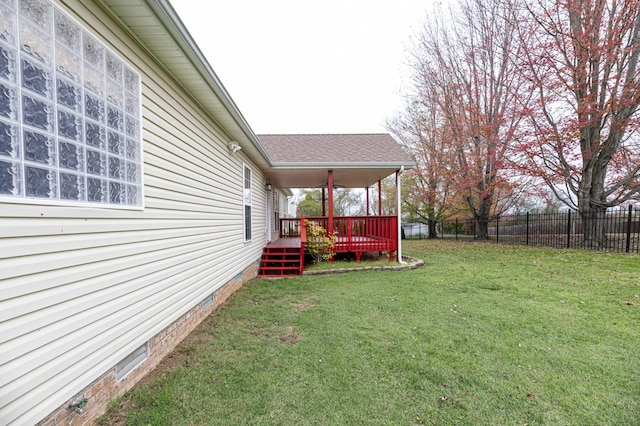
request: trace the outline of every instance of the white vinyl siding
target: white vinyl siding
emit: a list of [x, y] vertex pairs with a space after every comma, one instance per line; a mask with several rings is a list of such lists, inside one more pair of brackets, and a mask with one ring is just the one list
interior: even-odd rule
[[[258, 182], [264, 178], [249, 158], [229, 153], [225, 133], [136, 43], [94, 2], [67, 0], [64, 9], [129, 64], [141, 74], [145, 210], [102, 209], [97, 207], [6, 203], [0, 203], [0, 368], [0, 424], [34, 424], [126, 357], [214, 291], [260, 258], [265, 239], [256, 234], [250, 242], [244, 242], [243, 205], [243, 164], [247, 163]], [[265, 197], [258, 191], [252, 195], [253, 229], [264, 229]]]
[[281, 214], [280, 217], [283, 218], [288, 217], [288, 202], [289, 202], [287, 197], [285, 193], [280, 193], [279, 200], [279, 206]]
[[287, 202], [287, 198], [285, 194], [279, 190], [274, 188], [273, 191], [268, 192], [266, 196], [271, 197], [271, 203], [272, 209], [271, 216], [269, 219], [269, 226], [271, 227], [272, 241], [277, 240], [280, 236], [280, 219], [287, 217], [287, 209], [288, 207]]

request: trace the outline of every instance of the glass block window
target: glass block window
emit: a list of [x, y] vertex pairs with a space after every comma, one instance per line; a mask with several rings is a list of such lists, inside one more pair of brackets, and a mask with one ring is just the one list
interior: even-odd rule
[[141, 115], [141, 76], [96, 38], [48, 0], [1, 0], [0, 5], [0, 198], [48, 200], [58, 202], [97, 204], [107, 206], [142, 207]]
[[145, 343], [116, 364], [116, 378], [118, 382], [123, 379], [138, 366], [144, 362], [148, 357], [149, 350], [148, 343]]
[[213, 293], [204, 298], [202, 301], [202, 309], [205, 309], [212, 305], [214, 300], [214, 296]]

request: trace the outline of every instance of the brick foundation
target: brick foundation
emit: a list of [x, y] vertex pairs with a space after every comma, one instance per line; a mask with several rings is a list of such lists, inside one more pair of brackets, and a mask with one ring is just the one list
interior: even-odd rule
[[[49, 426], [70, 425], [74, 426], [91, 425], [99, 416], [105, 412], [111, 400], [127, 392], [141, 379], [155, 368], [165, 356], [171, 352], [198, 325], [219, 306], [224, 302], [247, 281], [257, 276], [259, 262], [256, 262], [214, 292], [213, 303], [203, 310], [202, 303], [199, 303], [148, 341], [148, 358], [121, 380], [116, 381], [116, 370], [115, 366], [102, 375], [37, 424], [39, 426]], [[87, 402], [80, 413], [69, 407], [72, 402], [86, 398]]]

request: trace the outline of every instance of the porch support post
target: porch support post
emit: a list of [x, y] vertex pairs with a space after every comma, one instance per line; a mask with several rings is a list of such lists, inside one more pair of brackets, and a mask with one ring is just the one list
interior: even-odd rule
[[370, 214], [370, 206], [369, 187], [367, 187], [365, 188], [366, 194], [366, 216], [369, 216]]
[[382, 195], [381, 188], [382, 190], [381, 182], [379, 179], [378, 184], [378, 216], [382, 216]]
[[322, 198], [322, 216], [326, 216], [326, 198], [325, 187], [321, 188]]
[[397, 223], [397, 258], [400, 265], [405, 263], [402, 259], [402, 238], [401, 207], [401, 183], [400, 176], [404, 171], [404, 166], [401, 166], [400, 170], [396, 171], [396, 201]]

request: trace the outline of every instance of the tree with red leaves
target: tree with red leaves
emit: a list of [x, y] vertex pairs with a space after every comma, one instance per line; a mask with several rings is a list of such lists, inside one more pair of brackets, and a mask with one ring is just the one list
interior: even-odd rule
[[638, 66], [640, 51], [640, 0], [521, 0], [518, 5], [520, 9], [518, 24], [520, 44], [528, 48], [514, 57], [528, 82], [530, 91], [535, 95], [535, 105], [527, 110], [531, 123], [529, 136], [520, 147], [524, 155], [520, 162], [531, 173], [542, 178], [561, 200], [579, 213], [585, 225], [584, 236], [587, 247], [606, 247], [607, 241], [603, 218], [608, 208], [638, 198], [640, 187], [640, 118], [638, 110], [640, 103], [640, 77]]
[[[432, 145], [437, 138], [422, 139], [421, 143], [431, 144], [430, 149], [446, 150], [452, 160], [450, 172], [446, 176], [454, 186], [456, 196], [464, 201], [477, 222], [479, 239], [489, 239], [488, 226], [490, 221], [510, 207], [514, 201], [517, 188], [507, 156], [519, 138], [518, 130], [523, 117], [521, 112], [532, 94], [523, 91], [522, 74], [518, 70], [512, 55], [518, 55], [521, 47], [517, 42], [515, 21], [507, 2], [500, 0], [465, 0], [460, 3], [460, 10], [448, 14], [434, 13], [425, 25], [414, 52], [414, 83], [418, 98], [427, 99], [435, 103], [442, 121], [441, 134], [439, 143], [447, 145], [443, 148]], [[417, 168], [417, 173], [431, 173], [439, 164], [428, 164], [429, 170]], [[411, 118], [413, 103], [409, 105], [406, 115]]]

